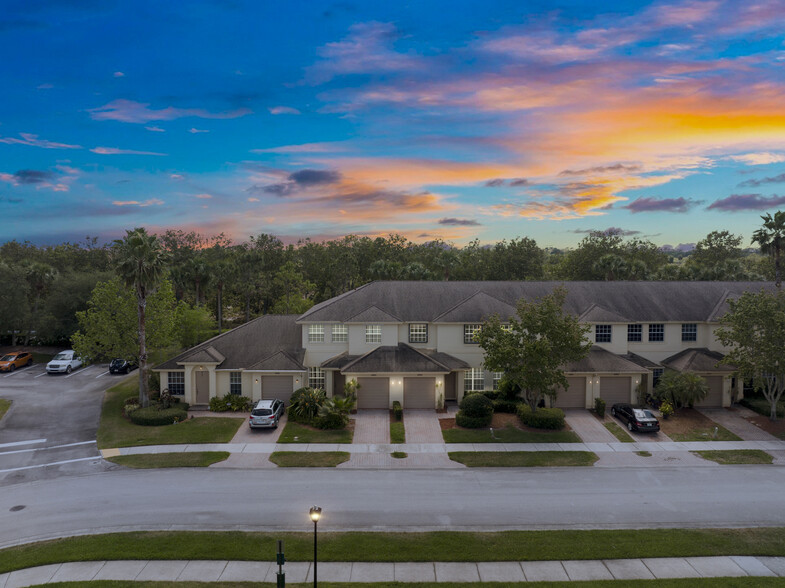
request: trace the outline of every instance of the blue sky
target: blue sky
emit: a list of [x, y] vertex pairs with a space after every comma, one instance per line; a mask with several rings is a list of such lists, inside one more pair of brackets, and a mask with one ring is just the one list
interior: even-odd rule
[[5, 80], [0, 98], [0, 238], [54, 243], [96, 235], [105, 242], [138, 225], [155, 232], [175, 227], [211, 235], [223, 232], [238, 242], [260, 233], [273, 233], [286, 240], [400, 233], [418, 242], [438, 238], [461, 244], [529, 236], [543, 246], [572, 247], [590, 230], [620, 229], [627, 234], [670, 245], [695, 242], [714, 229], [728, 229], [749, 239], [762, 214], [785, 208], [785, 6], [781, 1], [567, 2], [239, 2], [137, 2], [77, 0], [6, 0], [0, 20], [0, 79]]

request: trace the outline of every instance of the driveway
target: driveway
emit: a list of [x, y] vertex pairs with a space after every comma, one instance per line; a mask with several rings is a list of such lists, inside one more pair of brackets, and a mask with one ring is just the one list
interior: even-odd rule
[[404, 410], [404, 422], [407, 444], [421, 444], [444, 443], [437, 413], [433, 410]]
[[382, 410], [360, 409], [354, 416], [355, 425], [353, 439], [353, 443], [364, 444], [390, 444], [390, 439], [389, 427], [390, 421], [389, 410]]
[[777, 438], [749, 422], [744, 418], [766, 418], [761, 416], [745, 407], [738, 406], [731, 409], [723, 408], [697, 408], [696, 410], [723, 427], [747, 441], [774, 441], [778, 440]]
[[585, 409], [564, 409], [565, 419], [572, 430], [581, 438], [584, 443], [618, 443], [616, 438], [593, 413]]

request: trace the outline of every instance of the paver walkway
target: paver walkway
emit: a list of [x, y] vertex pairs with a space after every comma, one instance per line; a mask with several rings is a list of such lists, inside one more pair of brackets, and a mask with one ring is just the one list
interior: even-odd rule
[[[325, 582], [515, 582], [664, 579], [670, 578], [755, 577], [785, 577], [785, 557], [720, 556], [716, 557], [655, 558], [611, 560], [581, 560], [513, 562], [398, 562], [394, 563], [320, 562], [318, 566], [318, 580]], [[47, 565], [0, 574], [0, 588], [17, 588], [48, 583], [102, 580], [135, 581], [265, 582], [274, 584], [278, 567], [272, 562], [181, 560], [162, 561], [154, 560], [123, 560], [115, 561], [73, 562]], [[288, 562], [283, 567], [287, 583], [301, 583], [314, 581], [311, 562]]]
[[404, 411], [404, 424], [407, 444], [444, 443], [444, 441], [438, 417], [436, 412], [432, 410], [411, 410]]
[[768, 441], [777, 440], [777, 438], [749, 422], [744, 417], [751, 417], [766, 418], [745, 407], [735, 407], [731, 410], [724, 408], [701, 408], [695, 409], [707, 417], [745, 440], [751, 440]]
[[353, 443], [360, 444], [390, 444], [389, 427], [389, 410], [375, 410], [361, 409], [352, 417], [355, 423], [354, 428]]

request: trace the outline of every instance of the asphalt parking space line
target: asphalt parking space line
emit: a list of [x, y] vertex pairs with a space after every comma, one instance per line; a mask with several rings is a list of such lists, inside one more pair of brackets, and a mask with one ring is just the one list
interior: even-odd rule
[[40, 374], [36, 376], [33, 377], [37, 378], [47, 374], [47, 372], [45, 371]]
[[67, 378], [69, 378], [75, 375], [79, 374], [83, 374], [90, 370], [90, 369], [94, 367], [95, 366], [88, 366], [83, 368], [72, 371], [72, 373], [65, 376]]
[[41, 451], [54, 449], [58, 449], [77, 446], [91, 444], [96, 444], [96, 441], [86, 441], [84, 442], [78, 442], [67, 444], [45, 447], [34, 448], [17, 450], [7, 451], [0, 451], [0, 456], [6, 455]]
[[30, 368], [30, 366], [25, 366], [21, 368], [19, 368], [2, 376], [5, 378], [13, 376], [22, 373], [28, 372], [30, 370], [24, 368]]
[[0, 448], [7, 447], [17, 446], [30, 444], [43, 443], [47, 441], [47, 439], [32, 439], [34, 440], [19, 441], [0, 444]]
[[97, 379], [104, 376], [109, 374], [110, 373], [107, 369], [107, 371], [103, 372], [97, 376], [95, 376], [95, 379]]
[[79, 458], [68, 460], [61, 461], [22, 467], [0, 470], [0, 474], [9, 473], [24, 470], [33, 469], [51, 466], [62, 465], [66, 464], [79, 462], [92, 460], [101, 459], [101, 455], [95, 455], [97, 456], [83, 458]]

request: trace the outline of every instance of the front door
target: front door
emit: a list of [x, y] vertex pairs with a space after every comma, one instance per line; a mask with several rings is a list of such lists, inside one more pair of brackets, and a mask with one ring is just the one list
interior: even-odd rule
[[196, 397], [196, 404], [209, 404], [209, 372], [201, 370], [203, 371], [195, 371]]

